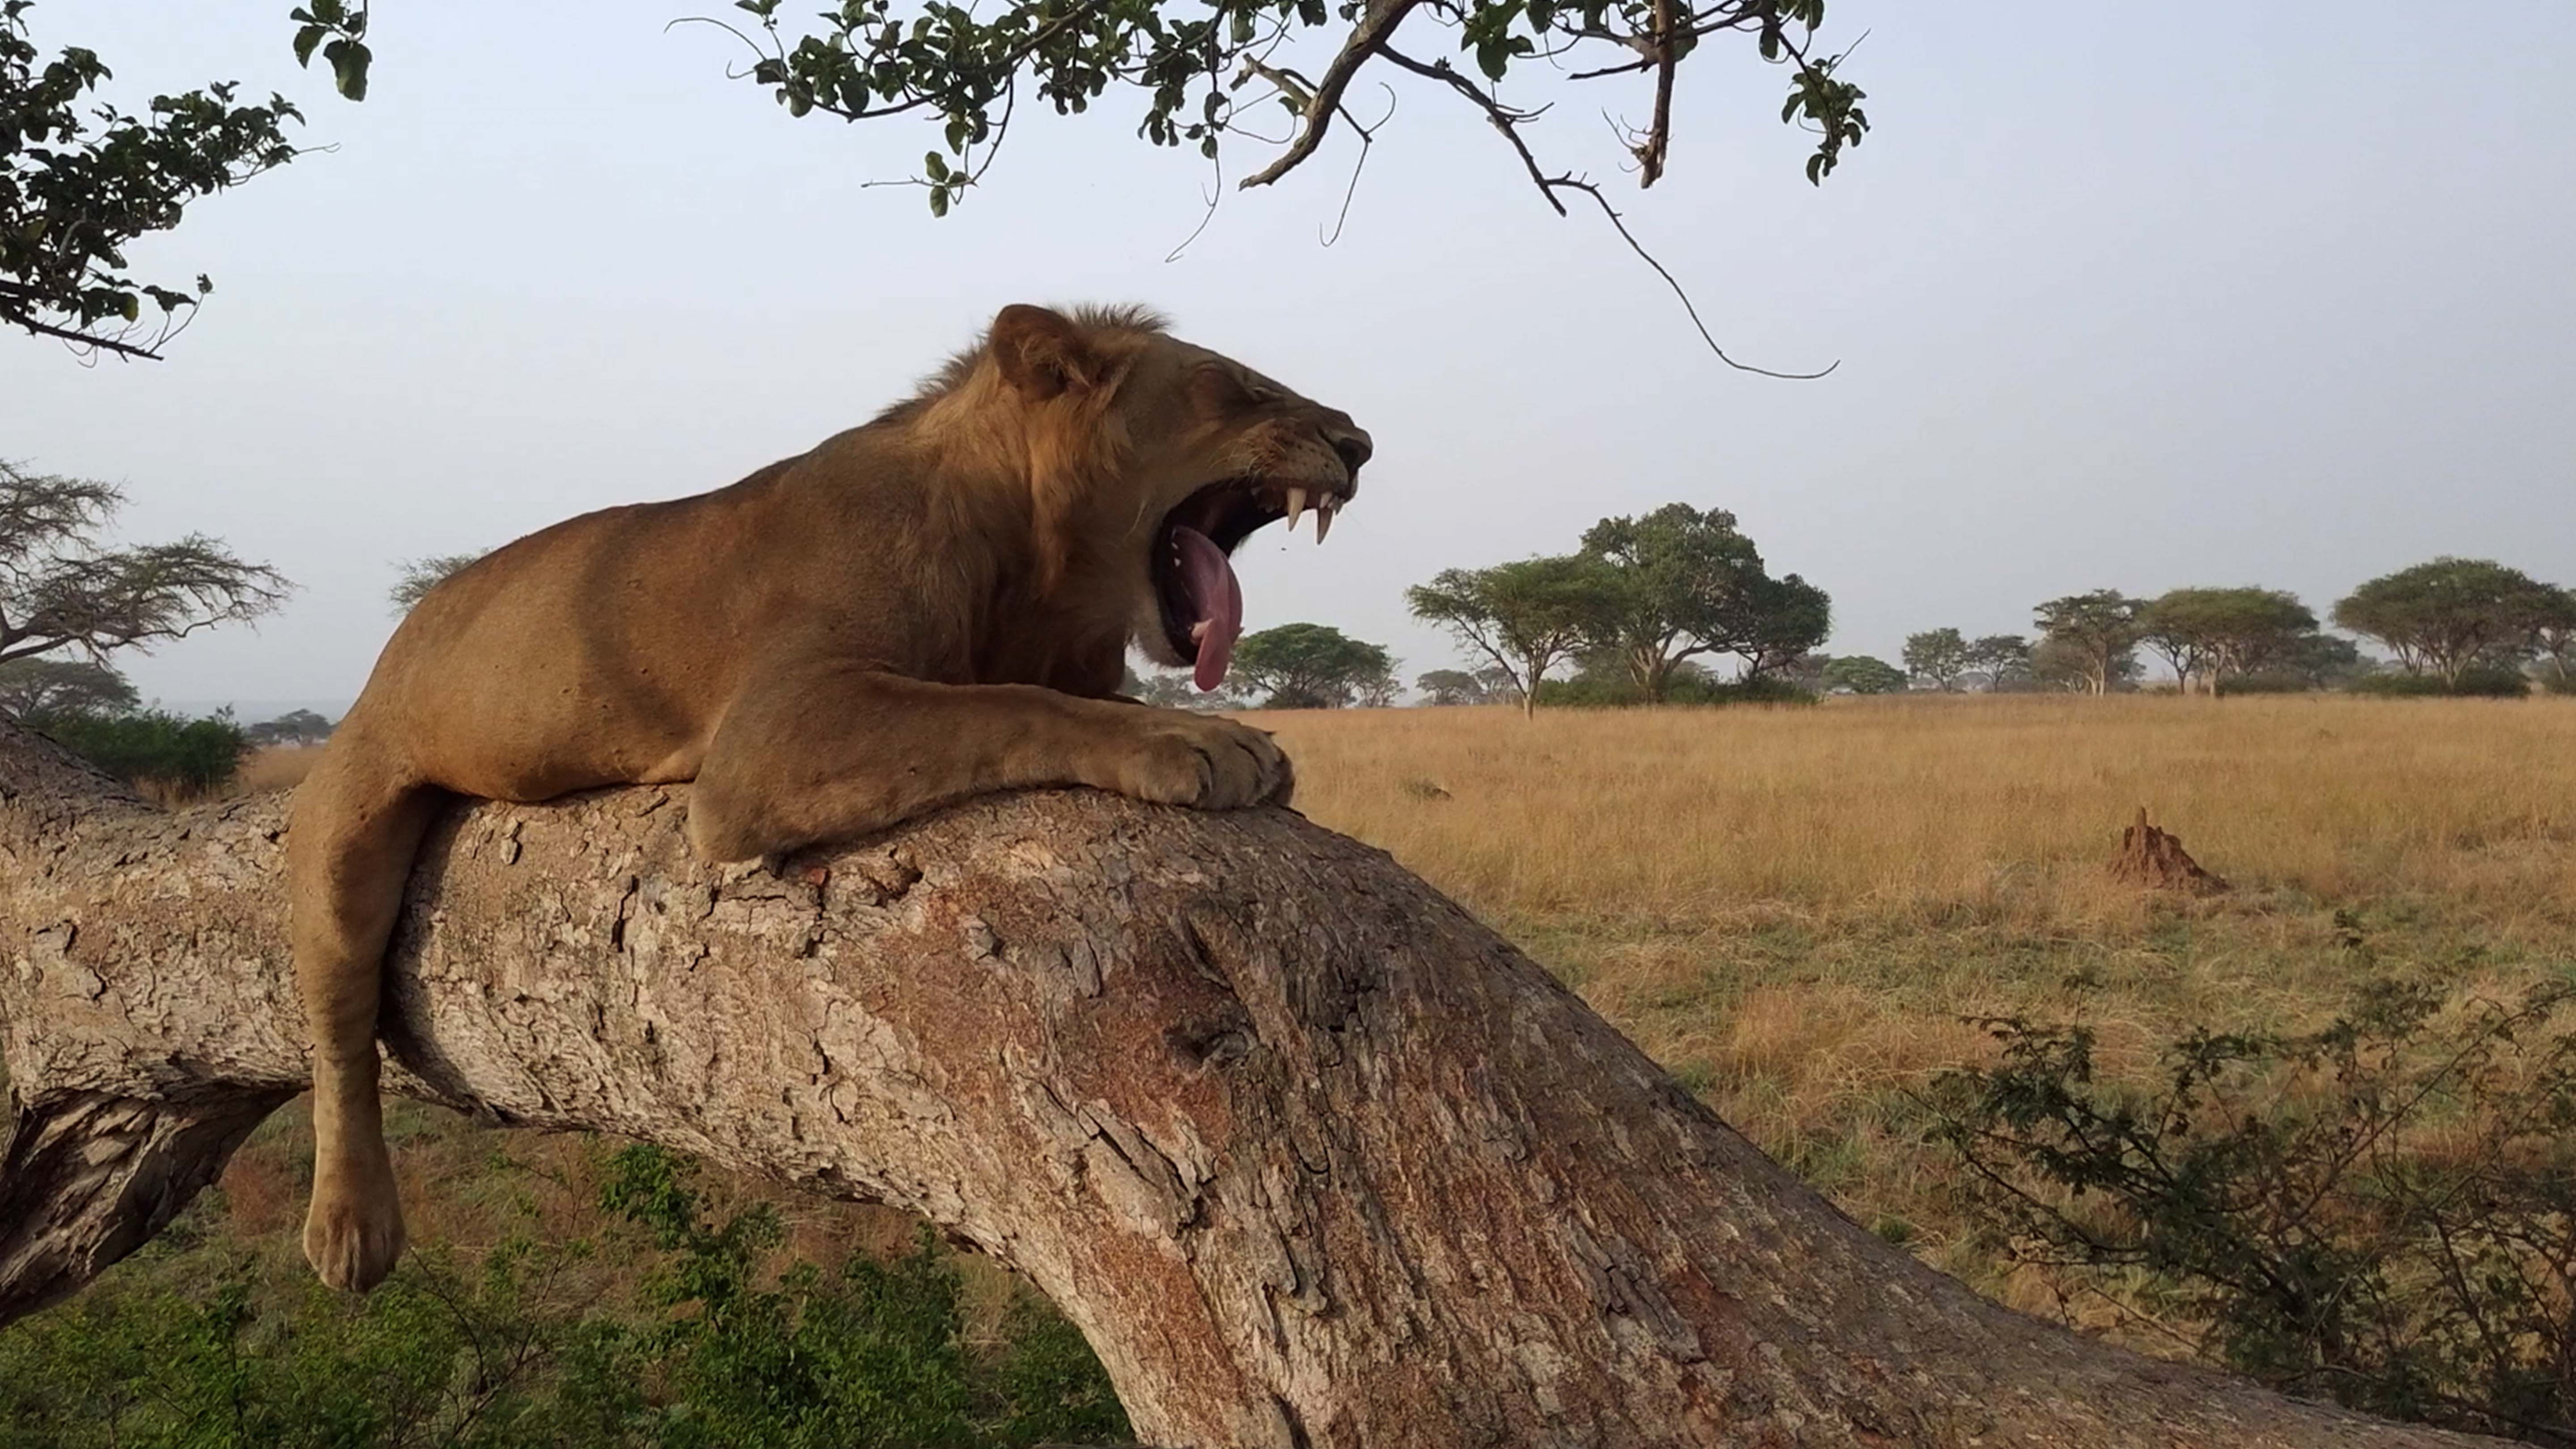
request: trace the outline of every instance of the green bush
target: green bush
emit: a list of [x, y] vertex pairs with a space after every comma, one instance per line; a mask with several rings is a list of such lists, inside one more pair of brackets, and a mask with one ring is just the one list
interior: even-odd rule
[[2347, 686], [2352, 692], [2383, 697], [2462, 697], [2525, 698], [2532, 692], [2529, 678], [2516, 670], [2487, 666], [2473, 666], [2462, 671], [2457, 683], [2447, 682], [2439, 676], [2392, 671], [2357, 677]]
[[262, 1299], [263, 1264], [236, 1246], [185, 1248], [184, 1287], [116, 1274], [74, 1300], [0, 1334], [0, 1441], [20, 1449], [332, 1449], [421, 1444], [497, 1449], [542, 1445], [620, 1446], [652, 1443], [629, 1432], [643, 1403], [620, 1330], [548, 1297], [551, 1277], [585, 1249], [544, 1250], [518, 1244], [497, 1251], [471, 1275], [436, 1255], [419, 1257], [364, 1300], [347, 1301], [303, 1277], [281, 1302]]
[[655, 1449], [945, 1449], [1019, 1449], [1046, 1441], [1107, 1442], [1129, 1438], [1129, 1427], [1100, 1367], [1068, 1324], [1023, 1303], [999, 1357], [979, 1359], [964, 1341], [958, 1273], [925, 1227], [913, 1252], [889, 1265], [856, 1255], [837, 1276], [797, 1262], [763, 1288], [761, 1269], [781, 1233], [774, 1214], [759, 1206], [716, 1227], [702, 1221], [688, 1162], [656, 1148], [636, 1145], [617, 1154], [602, 1196], [608, 1210], [648, 1230], [669, 1258], [654, 1276], [646, 1299], [664, 1312], [638, 1341], [669, 1399], [648, 1413]]
[[245, 734], [227, 712], [192, 720], [163, 710], [124, 714], [87, 714], [40, 717], [28, 723], [107, 772], [130, 784], [155, 782], [199, 793], [216, 791], [231, 781], [248, 746]]
[[471, 1266], [435, 1253], [417, 1254], [365, 1299], [341, 1298], [297, 1270], [284, 1283], [246, 1246], [206, 1231], [202, 1207], [126, 1265], [72, 1301], [0, 1332], [0, 1444], [23, 1449], [831, 1449], [1024, 1449], [1046, 1441], [1120, 1443], [1132, 1435], [1102, 1370], [1076, 1331], [1044, 1305], [1023, 1297], [1006, 1316], [997, 1345], [969, 1344], [956, 1264], [928, 1237], [892, 1264], [857, 1256], [840, 1272], [774, 1261], [780, 1226], [766, 1207], [708, 1222], [688, 1163], [646, 1146], [612, 1158], [601, 1198], [621, 1242], [648, 1269], [640, 1303], [602, 1304], [603, 1256], [589, 1244], [507, 1243]]
[[2576, 1319], [2568, 1285], [2576, 1263], [2576, 1030], [2563, 1021], [2572, 991], [2563, 985], [2446, 1014], [2432, 990], [2383, 983], [2366, 988], [2345, 1018], [2305, 1035], [2192, 1033], [2166, 1051], [2160, 1083], [2136, 1090], [2097, 1081], [2090, 1029], [1985, 1021], [2004, 1049], [1996, 1066], [1947, 1072], [1933, 1087], [1940, 1136], [1970, 1169], [1969, 1207], [2004, 1260], [2045, 1267], [2073, 1294], [2153, 1307], [2162, 1329], [2198, 1327], [2202, 1355], [2278, 1388], [2390, 1417], [2558, 1444], [2576, 1443]]

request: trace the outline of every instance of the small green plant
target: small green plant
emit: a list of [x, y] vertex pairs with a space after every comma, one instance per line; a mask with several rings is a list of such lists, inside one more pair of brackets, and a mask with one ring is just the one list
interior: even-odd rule
[[912, 1252], [888, 1264], [857, 1255], [836, 1275], [798, 1261], [765, 1283], [761, 1272], [781, 1236], [774, 1213], [760, 1205], [716, 1225], [703, 1220], [688, 1161], [649, 1146], [635, 1146], [613, 1158], [602, 1206], [651, 1233], [667, 1258], [646, 1289], [647, 1303], [664, 1311], [639, 1343], [660, 1381], [648, 1442], [660, 1449], [946, 1449], [1015, 1449], [1057, 1439], [1101, 1443], [1127, 1439], [1131, 1431], [1096, 1360], [1062, 1319], [1023, 1301], [1000, 1354], [981, 1358], [966, 1345], [958, 1271], [925, 1226]]
[[186, 1248], [182, 1283], [119, 1278], [0, 1336], [0, 1440], [18, 1449], [337, 1449], [341, 1446], [454, 1445], [466, 1449], [512, 1449], [521, 1445], [610, 1446], [644, 1442], [625, 1435], [639, 1405], [620, 1332], [607, 1322], [586, 1320], [579, 1297], [556, 1293], [559, 1274], [588, 1254], [586, 1248], [544, 1249], [518, 1242], [497, 1250], [472, 1273], [437, 1255], [418, 1260], [366, 1299], [351, 1304], [308, 1282], [283, 1295], [263, 1295], [260, 1260], [231, 1246]]
[[612, 1239], [645, 1267], [640, 1293], [610, 1292], [633, 1277], [585, 1240], [544, 1246], [514, 1238], [475, 1260], [422, 1252], [365, 1299], [343, 1299], [222, 1232], [219, 1208], [192, 1212], [157, 1244], [74, 1300], [0, 1332], [0, 1443], [12, 1449], [877, 1449], [1026, 1449], [1042, 1442], [1117, 1443], [1131, 1432], [1101, 1367], [1073, 1326], [1031, 1296], [1014, 1300], [989, 1343], [971, 1343], [956, 1262], [926, 1234], [911, 1252], [886, 1264], [859, 1255], [837, 1273], [778, 1259], [779, 1223], [764, 1205], [710, 1222], [689, 1163], [646, 1146], [613, 1157], [601, 1197]]
[[2430, 989], [2378, 983], [2324, 1030], [2302, 1034], [2192, 1032], [2164, 1052], [2160, 1082], [2137, 1089], [2097, 1080], [2092, 1029], [2004, 1019], [1983, 1022], [2003, 1047], [1993, 1067], [1952, 1070], [1934, 1084], [1939, 1136], [1970, 1169], [1972, 1210], [2007, 1261], [2044, 1266], [2062, 1286], [2183, 1327], [2203, 1355], [2271, 1385], [2381, 1415], [2556, 1444], [2576, 1444], [2576, 1033], [2562, 1018], [2573, 993], [2563, 985], [2448, 1012]]

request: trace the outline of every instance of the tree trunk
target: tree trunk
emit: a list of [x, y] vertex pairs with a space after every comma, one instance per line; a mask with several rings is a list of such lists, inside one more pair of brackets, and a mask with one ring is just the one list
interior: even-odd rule
[[[495, 1123], [637, 1136], [828, 1195], [911, 1208], [1029, 1275], [1088, 1335], [1147, 1441], [1192, 1449], [1689, 1445], [2430, 1446], [2471, 1441], [2296, 1404], [2198, 1368], [2147, 1361], [2011, 1314], [1864, 1232], [1747, 1145], [1550, 976], [1385, 856], [1279, 810], [1197, 815], [1081, 791], [988, 799], [850, 847], [724, 870], [694, 861], [683, 842], [684, 789], [604, 791], [543, 807], [459, 806], [432, 832], [391, 954], [388, 1085]], [[308, 1073], [284, 945], [280, 798], [152, 813], [40, 742], [0, 727], [0, 1027], [19, 1124], [0, 1176], [0, 1321], [70, 1292], [166, 1222]]]

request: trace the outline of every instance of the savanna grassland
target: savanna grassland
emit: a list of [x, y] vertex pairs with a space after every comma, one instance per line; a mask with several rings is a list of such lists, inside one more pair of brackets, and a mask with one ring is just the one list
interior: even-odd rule
[[[2185, 1028], [2296, 1029], [2321, 1024], [2373, 975], [2432, 983], [2465, 998], [2576, 975], [2576, 701], [2392, 701], [2323, 696], [2228, 699], [1935, 696], [1707, 710], [1517, 712], [1503, 708], [1287, 713], [1260, 717], [1293, 751], [1306, 814], [1385, 849], [1545, 962], [1740, 1129], [1866, 1222], [2007, 1299], [2041, 1308], [2038, 1285], [2007, 1281], [1962, 1231], [1948, 1152], [1927, 1142], [1920, 1090], [1934, 1073], [1990, 1051], [1974, 1016], [2090, 1021], [2109, 1071], [2142, 1073]], [[2104, 868], [2139, 805], [2236, 889], [2196, 901], [2115, 885]]]
[[[2436, 983], [2464, 998], [2507, 993], [2546, 977], [2576, 978], [2576, 700], [2384, 700], [2325, 695], [2224, 698], [1933, 695], [1776, 706], [1519, 712], [1509, 708], [1294, 711], [1247, 716], [1278, 734], [1298, 762], [1300, 808], [1317, 822], [1380, 846], [1553, 969], [1737, 1127], [1861, 1219], [1993, 1291], [2019, 1296], [1970, 1245], [1949, 1196], [1956, 1167], [1925, 1138], [1920, 1089], [1939, 1070], [1988, 1056], [1984, 1016], [2091, 1023], [2109, 1070], [2142, 1073], [2188, 1027], [2297, 1030], [2330, 1019], [2373, 976]], [[2104, 867], [2140, 805], [2235, 889], [2191, 900], [2114, 883]], [[289, 786], [318, 751], [285, 749], [253, 758], [240, 788]], [[261, 1181], [243, 1196], [276, 1204], [282, 1229], [296, 1194]], [[242, 1172], [265, 1180], [286, 1163], [253, 1151]], [[459, 1149], [422, 1140], [422, 1167]], [[794, 1214], [823, 1237], [829, 1209]], [[411, 1195], [434, 1216], [436, 1187]]]
[[[2006, 1267], [1978, 1223], [1925, 1091], [1943, 1069], [1991, 1061], [1996, 1046], [1976, 1017], [2091, 1023], [2105, 1074], [2146, 1082], [2162, 1048], [2193, 1028], [2298, 1030], [2324, 1024], [2377, 978], [2433, 986], [2459, 1006], [2576, 975], [2576, 700], [1938, 696], [1773, 706], [1521, 713], [1505, 707], [1258, 714], [1293, 752], [1307, 815], [1387, 850], [1556, 971], [1732, 1123], [1873, 1228], [2011, 1303], [2117, 1329], [2119, 1315], [2071, 1308], [2045, 1274]], [[481, 1131], [437, 1110], [397, 1102], [389, 1121], [426, 1289], [484, 1274], [515, 1243], [596, 1245], [505, 1293], [511, 1314], [644, 1321], [651, 1245], [599, 1211], [610, 1152], [603, 1144]], [[322, 1302], [294, 1247], [309, 1171], [309, 1139], [299, 1110], [266, 1124], [181, 1226], [84, 1296], [137, 1317], [247, 1283], [283, 1332], [354, 1334], [352, 1309]], [[755, 1183], [702, 1181], [714, 1218], [765, 1199], [781, 1214], [782, 1253], [825, 1265], [900, 1250], [910, 1230], [893, 1215], [782, 1195]], [[2235, 889], [2199, 899], [2117, 884], [2104, 867], [2140, 805]], [[961, 1263], [970, 1348], [1019, 1354], [1032, 1342], [1029, 1294], [996, 1268]], [[281, 750], [253, 759], [236, 789], [283, 789], [316, 752]], [[129, 1326], [94, 1341], [150, 1345]], [[68, 1336], [47, 1361], [88, 1350]]]

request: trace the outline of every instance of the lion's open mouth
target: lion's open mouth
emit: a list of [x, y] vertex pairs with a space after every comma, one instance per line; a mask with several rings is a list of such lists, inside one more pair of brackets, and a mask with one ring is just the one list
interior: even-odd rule
[[1194, 666], [1194, 682], [1202, 692], [1215, 690], [1224, 680], [1242, 624], [1242, 593], [1228, 557], [1247, 536], [1276, 519], [1289, 518], [1292, 526], [1312, 503], [1319, 543], [1329, 531], [1334, 513], [1347, 501], [1348, 492], [1243, 477], [1202, 487], [1166, 515], [1153, 559], [1153, 571], [1167, 639], [1178, 657]]

